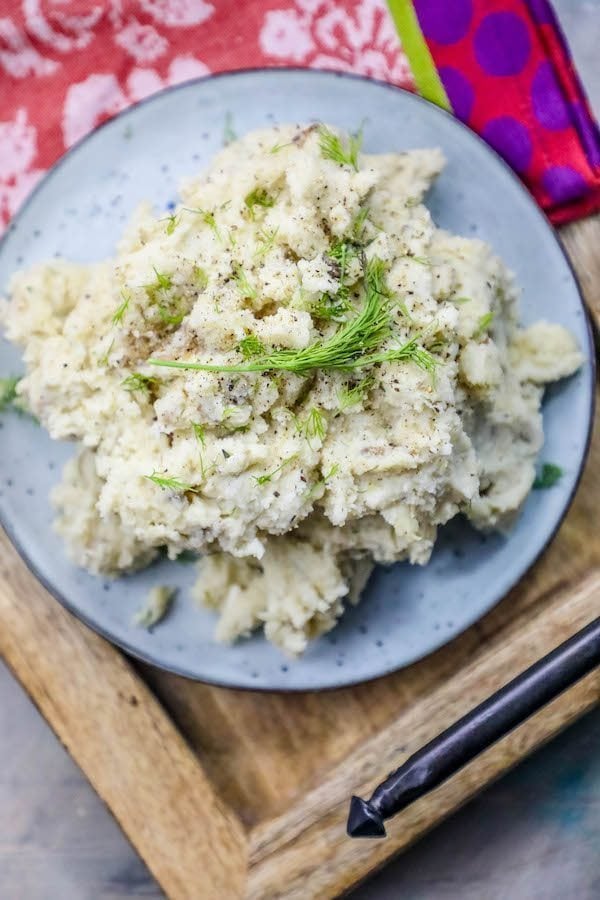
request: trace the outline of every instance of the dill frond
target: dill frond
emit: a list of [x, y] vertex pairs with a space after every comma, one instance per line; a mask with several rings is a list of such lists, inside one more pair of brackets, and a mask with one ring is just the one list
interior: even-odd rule
[[359, 212], [354, 219], [351, 226], [351, 235], [354, 241], [360, 243], [364, 232], [365, 225], [369, 217], [369, 208], [365, 206], [360, 208]]
[[247, 207], [250, 217], [254, 218], [255, 213], [254, 212], [255, 207], [268, 208], [273, 207], [277, 199], [271, 195], [263, 188], [255, 188], [254, 190], [247, 194], [244, 200], [245, 206]]
[[185, 317], [185, 313], [170, 313], [168, 309], [163, 305], [159, 305], [158, 310], [159, 315], [163, 323], [167, 325], [180, 325]]
[[265, 347], [258, 337], [253, 334], [249, 334], [238, 342], [236, 349], [242, 353], [244, 359], [250, 359], [261, 356], [265, 353]]
[[564, 473], [561, 467], [553, 463], [544, 463], [540, 473], [533, 482], [533, 489], [548, 489], [554, 486], [562, 477]]
[[248, 299], [255, 299], [257, 295], [256, 289], [251, 285], [245, 272], [242, 267], [237, 267], [234, 272], [233, 276], [236, 286], [243, 298]]
[[17, 397], [16, 389], [21, 377], [17, 376], [8, 376], [10, 377], [0, 378], [0, 411], [4, 411], [9, 407], [13, 405]]
[[205, 447], [205, 428], [201, 423], [191, 422], [195, 437], [202, 447]]
[[351, 388], [344, 389], [338, 394], [339, 410], [343, 411], [357, 404], [363, 400], [368, 392], [374, 384], [375, 380], [373, 376], [367, 376]]
[[148, 376], [141, 373], [135, 372], [126, 377], [121, 383], [125, 390], [132, 392], [141, 391], [149, 391], [150, 388], [158, 384], [158, 380], [152, 376]]
[[477, 327], [473, 335], [475, 338], [483, 336], [487, 332], [493, 321], [495, 317], [495, 311], [489, 311], [480, 317], [478, 322]]
[[252, 476], [258, 485], [263, 485], [266, 483], [270, 482], [273, 477], [278, 473], [286, 466], [295, 459], [297, 454], [293, 454], [293, 455], [283, 460], [281, 464], [275, 469], [271, 472], [258, 476]]
[[325, 126], [319, 126], [319, 146], [322, 156], [341, 165], [348, 165], [358, 172], [358, 156], [362, 143], [362, 133], [360, 132], [355, 136], [349, 136], [347, 148], [344, 145], [341, 138]]
[[307, 418], [304, 423], [299, 423], [301, 432], [310, 444], [311, 439], [317, 438], [322, 441], [325, 437], [327, 426], [327, 421], [325, 416], [319, 408], [313, 407], [310, 411]]
[[200, 208], [195, 208], [183, 207], [182, 209], [200, 216], [202, 221], [211, 229], [219, 241], [222, 241], [222, 237], [216, 221], [215, 213], [211, 211]]
[[287, 371], [302, 375], [316, 369], [353, 369], [388, 361], [410, 360], [429, 372], [435, 371], [436, 361], [418, 342], [418, 337], [413, 337], [402, 346], [394, 349], [378, 352], [378, 348], [390, 337], [393, 305], [385, 280], [385, 264], [375, 257], [369, 261], [365, 275], [365, 299], [362, 309], [353, 317], [342, 324], [334, 334], [299, 350], [292, 349], [276, 350], [240, 365], [222, 365], [150, 359], [149, 363], [153, 365], [202, 371], [225, 372], [246, 372]]
[[121, 324], [130, 304], [131, 299], [131, 295], [122, 290], [121, 295], [122, 301], [112, 317], [112, 324], [115, 325]]
[[195, 286], [201, 291], [205, 290], [208, 284], [208, 276], [205, 270], [201, 267], [197, 265], [194, 265], [193, 270], [193, 278]]
[[170, 236], [174, 233], [175, 229], [179, 223], [181, 216], [177, 214], [172, 213], [160, 220], [162, 221], [168, 221], [165, 230], [166, 234]]
[[98, 359], [98, 365], [106, 367], [109, 365], [109, 356], [114, 346], [115, 340], [113, 337], [104, 355]]
[[197, 491], [197, 487], [183, 481], [179, 478], [174, 476], [161, 476], [155, 472], [150, 475], [145, 475], [144, 477], [163, 489], [167, 489], [182, 493], [189, 492], [193, 492]]
[[272, 230], [262, 229], [258, 232], [259, 241], [259, 245], [254, 254], [254, 258], [262, 258], [273, 248], [279, 231], [278, 227]]
[[292, 141], [276, 144], [271, 147], [269, 151], [270, 154], [275, 154], [284, 148], [293, 145]]

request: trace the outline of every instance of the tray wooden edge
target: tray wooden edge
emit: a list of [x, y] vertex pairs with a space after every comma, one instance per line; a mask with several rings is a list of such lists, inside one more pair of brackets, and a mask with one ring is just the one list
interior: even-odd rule
[[600, 673], [593, 673], [451, 779], [393, 820], [387, 841], [350, 841], [344, 834], [349, 795], [369, 791], [382, 772], [392, 768], [433, 735], [431, 728], [451, 721], [516, 675], [539, 656], [539, 649], [555, 646], [596, 617], [600, 602], [600, 569], [555, 599], [499, 647], [493, 643], [474, 665], [458, 672], [417, 708], [401, 714], [382, 732], [370, 738], [330, 771], [318, 787], [301, 798], [283, 814], [247, 832], [233, 811], [221, 802], [197, 758], [154, 695], [122, 653], [89, 630], [55, 602], [23, 564], [3, 533], [0, 537], [0, 653], [113, 814], [169, 898], [230, 898], [303, 900], [338, 896], [413, 842], [501, 774], [600, 700]]

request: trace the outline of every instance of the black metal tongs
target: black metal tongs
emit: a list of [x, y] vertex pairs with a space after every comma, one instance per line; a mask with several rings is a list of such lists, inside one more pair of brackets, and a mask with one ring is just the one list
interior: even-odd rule
[[376, 788], [368, 801], [353, 795], [351, 800], [346, 833], [352, 837], [382, 837], [386, 835], [384, 822], [445, 781], [473, 759], [579, 680], [600, 664], [600, 618], [598, 618], [482, 703], [413, 755]]

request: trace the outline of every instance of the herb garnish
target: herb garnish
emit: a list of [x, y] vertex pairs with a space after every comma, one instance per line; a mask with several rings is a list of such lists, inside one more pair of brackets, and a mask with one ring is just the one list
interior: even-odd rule
[[275, 198], [271, 195], [263, 188], [255, 188], [254, 190], [247, 194], [244, 200], [245, 205], [247, 208], [250, 216], [253, 220], [255, 214], [253, 209], [257, 206], [265, 209], [273, 207], [275, 203]]
[[256, 289], [251, 285], [243, 268], [241, 266], [235, 268], [233, 277], [237, 287], [243, 299], [255, 299], [257, 295]]
[[264, 256], [273, 248], [279, 229], [277, 226], [276, 228], [271, 230], [263, 229], [258, 232], [259, 241], [259, 245], [254, 254], [254, 258], [260, 258]]
[[167, 235], [172, 235], [175, 229], [179, 223], [181, 217], [180, 214], [175, 214], [173, 213], [160, 220], [163, 221], [168, 221], [165, 230]]
[[16, 389], [21, 377], [15, 376], [10, 376], [5, 378], [0, 378], [0, 411], [4, 411], [9, 407], [14, 405], [15, 400], [17, 396]]
[[126, 377], [121, 383], [125, 390], [132, 392], [141, 391], [149, 391], [151, 387], [155, 386], [158, 382], [157, 378], [145, 375], [141, 373], [135, 372]]
[[150, 359], [148, 363], [158, 366], [214, 372], [246, 372], [287, 371], [301, 375], [316, 369], [352, 369], [389, 361], [412, 361], [426, 371], [433, 372], [436, 364], [434, 357], [419, 345], [419, 336], [412, 337], [399, 347], [378, 352], [378, 347], [391, 336], [393, 302], [384, 283], [385, 264], [377, 257], [369, 261], [365, 275], [365, 301], [363, 307], [357, 315], [342, 324], [334, 334], [299, 350], [286, 349], [274, 351], [240, 365], [223, 365]]
[[265, 347], [258, 337], [253, 334], [249, 334], [238, 342], [236, 349], [241, 352], [245, 359], [251, 359], [263, 355], [265, 352]]
[[327, 422], [326, 418], [322, 411], [317, 407], [313, 407], [310, 411], [306, 420], [298, 423], [299, 430], [306, 438], [309, 444], [312, 439], [316, 438], [322, 441], [326, 435]]
[[553, 463], [544, 463], [542, 466], [541, 472], [536, 478], [533, 483], [533, 489], [547, 489], [553, 487], [562, 477], [564, 473], [561, 467]]
[[131, 299], [131, 295], [122, 290], [121, 293], [122, 303], [119, 305], [112, 318], [113, 325], [117, 325], [122, 323], [125, 314], [128, 309]]
[[260, 476], [252, 476], [258, 485], [262, 485], [271, 481], [271, 479], [287, 465], [295, 459], [297, 454], [293, 454], [293, 455], [283, 460], [281, 464], [275, 469], [271, 473], [266, 473]]
[[340, 411], [343, 411], [357, 404], [362, 401], [367, 393], [374, 384], [375, 380], [372, 376], [367, 376], [351, 388], [346, 388], [339, 393], [338, 398]]
[[197, 492], [198, 488], [190, 484], [183, 481], [179, 478], [174, 476], [161, 476], [154, 472], [150, 475], [145, 475], [144, 477], [160, 487], [178, 492]]
[[487, 332], [491, 324], [495, 317], [495, 311], [489, 311], [480, 317], [478, 323], [477, 328], [473, 336], [477, 337], [481, 336]]
[[353, 167], [355, 171], [358, 171], [358, 156], [362, 143], [362, 133], [360, 132], [355, 136], [349, 136], [347, 149], [344, 145], [341, 138], [325, 126], [319, 126], [319, 147], [324, 158], [329, 159], [342, 165], [348, 165]]

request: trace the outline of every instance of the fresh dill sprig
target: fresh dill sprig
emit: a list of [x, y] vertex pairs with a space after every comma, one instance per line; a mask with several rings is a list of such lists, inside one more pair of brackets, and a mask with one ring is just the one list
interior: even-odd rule
[[104, 355], [98, 359], [98, 365], [108, 367], [109, 363], [109, 356], [114, 346], [115, 340], [113, 337]]
[[350, 388], [345, 388], [338, 394], [339, 410], [343, 411], [361, 402], [374, 384], [375, 380], [373, 376], [368, 376]]
[[297, 454], [293, 454], [293, 455], [283, 460], [281, 464], [275, 469], [269, 473], [264, 474], [259, 476], [252, 476], [258, 485], [263, 485], [271, 481], [274, 475], [278, 473], [286, 466], [295, 459]]
[[240, 266], [235, 269], [233, 277], [237, 288], [244, 299], [254, 299], [258, 296], [256, 290], [250, 283], [244, 269]]
[[268, 193], [266, 189], [262, 188], [256, 188], [245, 196], [244, 202], [250, 216], [253, 220], [255, 214], [254, 210], [256, 206], [267, 209], [273, 207], [276, 201], [275, 197]]
[[216, 221], [215, 213], [211, 211], [200, 208], [195, 208], [183, 207], [182, 209], [200, 216], [204, 224], [208, 225], [219, 241], [222, 241], [222, 237]]
[[158, 312], [163, 323], [167, 325], [180, 325], [185, 317], [185, 312], [177, 313], [172, 313], [163, 305], [158, 305]]
[[351, 234], [354, 241], [360, 243], [364, 232], [365, 225], [369, 217], [369, 208], [365, 206], [360, 208], [359, 212], [354, 219], [351, 226]]
[[149, 392], [150, 388], [158, 384], [158, 380], [152, 376], [148, 376], [138, 372], [135, 372], [126, 377], [121, 383], [125, 390], [132, 392], [143, 391]]
[[544, 463], [540, 473], [533, 482], [533, 489], [547, 489], [555, 486], [562, 477], [564, 473], [561, 467], [553, 463]]
[[202, 447], [205, 447], [205, 430], [204, 426], [200, 423], [192, 422], [192, 427], [195, 437]]
[[145, 475], [144, 477], [160, 487], [182, 493], [187, 492], [195, 492], [198, 490], [195, 486], [183, 481], [179, 478], [174, 476], [161, 476], [155, 472], [150, 475]]
[[208, 284], [208, 276], [205, 270], [201, 267], [194, 264], [192, 276], [193, 274], [194, 285], [201, 291], [205, 290]]
[[172, 279], [170, 275], [159, 271], [155, 266], [152, 267], [156, 277], [154, 282], [149, 283], [144, 286], [147, 296], [152, 303], [157, 302], [157, 294], [160, 292], [165, 292], [171, 289], [172, 285]]
[[348, 165], [358, 172], [358, 156], [362, 143], [362, 133], [360, 132], [355, 136], [349, 136], [347, 148], [344, 145], [341, 138], [325, 126], [321, 125], [319, 128], [319, 146], [322, 156], [341, 165]]
[[324, 293], [320, 298], [311, 305], [310, 310], [311, 315], [315, 318], [328, 321], [342, 322], [347, 318], [347, 314], [352, 307], [347, 298], [338, 294], [334, 296]]
[[168, 221], [165, 230], [166, 234], [170, 236], [174, 233], [175, 229], [179, 223], [181, 216], [180, 214], [172, 213], [160, 220], [162, 221]]
[[258, 337], [253, 334], [249, 334], [238, 342], [236, 349], [242, 353], [244, 359], [250, 359], [261, 356], [265, 353], [265, 347]]
[[21, 377], [16, 376], [8, 376], [10, 377], [0, 378], [0, 411], [4, 411], [13, 405], [17, 397], [16, 389]]
[[128, 309], [131, 299], [131, 295], [122, 290], [121, 295], [122, 301], [112, 317], [112, 324], [116, 326], [122, 323], [124, 316]]
[[237, 139], [237, 135], [233, 127], [233, 117], [231, 111], [226, 111], [223, 130], [223, 145], [226, 146]]
[[495, 311], [489, 311], [480, 317], [478, 322], [477, 327], [473, 335], [475, 337], [479, 337], [486, 333], [491, 325], [495, 317]]
[[336, 463], [325, 473], [323, 473], [321, 478], [308, 488], [304, 495], [304, 499], [309, 499], [320, 487], [325, 487], [330, 479], [340, 472], [340, 465]]
[[325, 416], [321, 410], [317, 407], [313, 407], [310, 411], [305, 421], [299, 424], [299, 429], [310, 444], [311, 439], [317, 438], [322, 441], [325, 437], [327, 426], [327, 421]]
[[393, 303], [384, 279], [386, 265], [379, 259], [375, 257], [369, 261], [365, 275], [365, 298], [363, 306], [358, 314], [342, 324], [334, 334], [299, 350], [292, 349], [276, 350], [240, 365], [222, 365], [150, 359], [149, 363], [153, 365], [192, 370], [220, 372], [245, 372], [288, 371], [300, 375], [318, 369], [353, 369], [388, 361], [411, 361], [430, 373], [435, 370], [436, 361], [418, 342], [418, 336], [413, 337], [400, 347], [377, 352], [382, 343], [390, 337]]
[[259, 240], [257, 249], [254, 254], [254, 258], [262, 258], [273, 248], [279, 231], [278, 227], [271, 230], [263, 229], [259, 230], [258, 235]]

